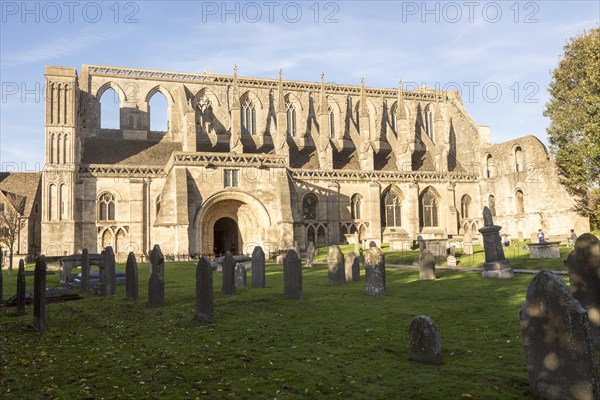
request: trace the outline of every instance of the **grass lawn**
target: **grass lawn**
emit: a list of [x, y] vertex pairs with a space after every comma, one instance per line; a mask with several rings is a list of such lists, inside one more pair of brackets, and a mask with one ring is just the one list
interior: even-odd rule
[[[220, 295], [221, 274], [215, 274], [215, 323], [208, 325], [194, 321], [195, 267], [193, 263], [166, 263], [166, 305], [162, 308], [146, 307], [148, 271], [146, 264], [140, 264], [140, 302], [124, 301], [124, 286], [119, 286], [115, 297], [86, 296], [83, 300], [47, 305], [47, 331], [43, 336], [33, 331], [31, 305], [23, 317], [14, 317], [12, 308], [0, 308], [0, 399], [98, 399], [102, 398], [197, 399], [244, 398], [249, 399], [322, 398], [385, 399], [462, 399], [467, 393], [474, 399], [529, 399], [524, 352], [520, 337], [518, 312], [532, 275], [517, 275], [513, 280], [483, 280], [478, 272], [439, 271], [436, 281], [419, 281], [417, 270], [387, 269], [387, 296], [378, 298], [366, 296], [364, 280], [334, 287], [327, 285], [327, 269], [321, 265], [303, 272], [305, 300], [297, 302], [284, 299], [282, 266], [267, 264], [267, 289], [238, 289], [238, 296], [226, 297]], [[441, 330], [444, 364], [438, 367], [409, 361], [406, 336], [410, 320], [417, 315], [431, 316]], [[4, 297], [12, 296], [16, 290], [16, 272], [9, 276], [4, 272]], [[48, 286], [58, 286], [58, 274], [48, 277]], [[28, 288], [33, 289], [33, 277], [27, 277]]]

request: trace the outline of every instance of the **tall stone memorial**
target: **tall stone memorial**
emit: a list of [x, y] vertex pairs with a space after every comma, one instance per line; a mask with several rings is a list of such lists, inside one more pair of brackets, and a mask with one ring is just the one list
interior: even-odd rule
[[287, 251], [287, 253], [283, 261], [284, 279], [284, 295], [286, 299], [295, 300], [303, 300], [302, 270], [301, 265], [301, 260], [295, 251], [291, 249]]
[[214, 309], [213, 278], [213, 273], [211, 263], [206, 257], [202, 256], [198, 262], [196, 269], [196, 304], [195, 319], [199, 321], [209, 323], [213, 322]]
[[130, 252], [127, 259], [126, 264], [126, 299], [131, 300], [138, 301], [138, 267], [136, 259], [134, 253]]
[[151, 273], [148, 285], [148, 306], [153, 307], [160, 307], [164, 306], [165, 288], [164, 263], [164, 257], [159, 245], [155, 245], [150, 254]]
[[568, 269], [570, 284], [570, 288], [574, 296], [587, 311], [595, 348], [600, 351], [600, 241], [597, 237], [590, 233], [584, 233], [575, 241], [575, 249], [569, 255], [566, 262]]
[[116, 278], [115, 261], [115, 257], [114, 252], [111, 246], [107, 246], [104, 252], [103, 263], [102, 268], [104, 272], [102, 276], [103, 276], [103, 282], [105, 290], [105, 295], [116, 295]]
[[344, 263], [344, 256], [341, 250], [338, 245], [333, 245], [329, 247], [328, 260], [328, 279], [329, 283], [335, 285], [344, 284], [346, 281]]
[[478, 230], [483, 236], [485, 259], [482, 275], [484, 278], [497, 279], [509, 279], [514, 277], [514, 272], [505, 256], [499, 232], [502, 226], [494, 225], [492, 215], [489, 208], [486, 205], [483, 210], [483, 214], [484, 226]]
[[34, 297], [33, 301], [34, 321], [34, 329], [38, 332], [42, 333], [46, 331], [46, 279], [47, 265], [45, 256], [41, 255], [36, 260], [34, 275]]
[[347, 254], [345, 261], [345, 276], [346, 282], [351, 281], [360, 281], [360, 267], [358, 259], [353, 251]]
[[265, 264], [265, 255], [263, 250], [261, 246], [256, 246], [253, 251], [252, 256], [251, 264], [252, 270], [252, 288], [264, 288], [266, 283]]
[[308, 268], [312, 268], [314, 260], [315, 252], [315, 247], [313, 242], [309, 242], [306, 253], [306, 267]]
[[381, 295], [385, 295], [386, 282], [385, 271], [385, 255], [378, 247], [372, 246], [365, 254], [364, 266], [366, 281], [366, 290], [367, 294], [375, 296]]
[[587, 313], [560, 278], [550, 271], [542, 270], [532, 279], [527, 290], [526, 299], [520, 310], [520, 323], [526, 358], [530, 390], [533, 395], [546, 399], [600, 399], [600, 381], [598, 375], [598, 366], [592, 340]]
[[245, 263], [237, 263], [235, 267], [235, 285], [236, 289], [242, 288], [246, 288], [247, 277], [246, 266], [245, 268]]
[[25, 297], [26, 289], [25, 268], [25, 264], [23, 259], [19, 260], [19, 265], [17, 279], [17, 294], [16, 315], [23, 315], [25, 312]]
[[85, 291], [89, 290], [90, 270], [90, 266], [89, 253], [87, 248], [82, 249], [81, 264], [81, 289]]
[[222, 295], [236, 295], [235, 278], [235, 262], [234, 258], [231, 253], [232, 252], [227, 251], [223, 259], [222, 264]]
[[435, 280], [436, 276], [435, 261], [434, 256], [430, 250], [425, 249], [420, 252], [419, 257], [419, 278], [422, 280]]

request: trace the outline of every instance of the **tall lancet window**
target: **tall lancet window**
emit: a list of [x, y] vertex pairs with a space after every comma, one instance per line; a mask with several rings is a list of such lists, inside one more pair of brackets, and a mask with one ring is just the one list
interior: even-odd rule
[[329, 133], [329, 137], [331, 138], [335, 138], [335, 118], [333, 109], [329, 105], [328, 108], [328, 117]]
[[425, 128], [427, 136], [433, 141], [434, 139], [434, 130], [433, 113], [428, 107], [425, 112]]
[[252, 135], [256, 135], [256, 111], [255, 106], [252, 101], [248, 98], [246, 98], [242, 106], [241, 111], [241, 126], [242, 134]]
[[286, 101], [287, 127], [287, 132], [290, 136], [295, 137], [297, 132], [296, 129], [296, 110], [294, 105], [288, 98]]
[[396, 121], [397, 115], [397, 107], [398, 106], [394, 105], [391, 110], [390, 117], [390, 125], [394, 133], [398, 132], [397, 131]]

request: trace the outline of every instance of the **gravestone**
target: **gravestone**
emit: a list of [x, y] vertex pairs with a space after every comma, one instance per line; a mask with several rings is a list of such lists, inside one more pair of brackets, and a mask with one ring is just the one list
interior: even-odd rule
[[25, 312], [25, 299], [26, 289], [25, 268], [25, 264], [23, 258], [19, 262], [18, 274], [17, 279], [17, 294], [16, 315], [23, 315]]
[[301, 260], [294, 250], [288, 250], [283, 261], [284, 277], [284, 294], [286, 299], [297, 300], [302, 300], [303, 296]]
[[359, 235], [357, 231], [354, 234], [354, 254], [358, 254], [359, 250]]
[[264, 288], [266, 283], [265, 264], [265, 255], [263, 250], [260, 246], [256, 246], [253, 251], [252, 256], [251, 264], [252, 270], [252, 288]]
[[447, 263], [449, 267], [456, 267], [457, 265], [457, 261], [455, 256], [450, 255], [450, 256], [447, 257]]
[[473, 255], [473, 246], [472, 237], [470, 233], [468, 233], [464, 235], [463, 240], [463, 250], [465, 255]]
[[435, 262], [434, 257], [432, 252], [426, 249], [421, 251], [419, 255], [419, 275], [420, 279], [425, 280], [435, 280], [436, 278]]
[[598, 377], [598, 367], [590, 330], [587, 313], [560, 278], [550, 271], [542, 270], [532, 279], [527, 290], [526, 299], [520, 310], [520, 323], [526, 358], [530, 390], [533, 395], [547, 399], [600, 399], [600, 381]]
[[3, 275], [2, 271], [3, 267], [3, 251], [1, 246], [0, 248], [0, 304], [2, 304], [4, 303], [3, 294]]
[[364, 263], [366, 282], [366, 292], [370, 295], [384, 295], [386, 286], [385, 269], [385, 257], [383, 252], [378, 247], [372, 247], [367, 251], [366, 251]]
[[312, 268], [313, 266], [315, 251], [314, 243], [313, 242], [309, 242], [309, 244], [307, 248], [306, 257], [306, 267], [308, 268]]
[[345, 275], [344, 264], [344, 256], [341, 250], [338, 245], [333, 245], [329, 247], [328, 260], [328, 278], [329, 284], [337, 285], [346, 283]]
[[81, 263], [81, 288], [85, 291], [89, 290], [90, 270], [90, 262], [88, 249], [86, 248], [82, 249]]
[[164, 306], [165, 288], [164, 265], [164, 257], [159, 245], [155, 245], [150, 254], [151, 273], [148, 285], [148, 306], [153, 307], [160, 307]]
[[293, 247], [299, 257], [301, 258], [301, 250], [299, 245], [297, 241], [294, 241], [294, 245]]
[[345, 277], [346, 281], [360, 281], [360, 267], [358, 259], [354, 252], [350, 252], [346, 257], [345, 262]]
[[130, 252], [127, 259], [126, 264], [126, 299], [131, 300], [138, 301], [138, 268], [136, 259], [134, 253]]
[[441, 342], [439, 330], [433, 321], [428, 316], [418, 316], [411, 320], [409, 328], [409, 351], [411, 359], [422, 363], [433, 364], [442, 364]]
[[107, 296], [116, 294], [116, 285], [115, 256], [112, 247], [108, 246], [104, 251], [104, 255], [102, 259], [102, 269], [103, 271], [101, 283], [103, 284], [105, 292]]
[[484, 226], [478, 230], [483, 236], [485, 259], [482, 275], [484, 278], [497, 279], [509, 279], [514, 277], [514, 272], [505, 256], [499, 232], [502, 226], [494, 225], [491, 212], [489, 208], [485, 205], [483, 212]]
[[223, 295], [236, 295], [235, 280], [235, 261], [231, 253], [232, 252], [227, 251], [224, 257], [222, 264], [222, 291], [221, 291]]
[[214, 307], [213, 298], [213, 271], [210, 261], [203, 255], [198, 262], [196, 269], [196, 306], [195, 319], [199, 321], [209, 323], [213, 322]]
[[238, 288], [245, 288], [246, 286], [247, 275], [245, 265], [245, 263], [237, 263], [235, 267], [235, 287]]
[[568, 271], [570, 283], [570, 288], [574, 296], [587, 311], [595, 347], [598, 350], [600, 350], [600, 240], [594, 235], [590, 233], [585, 233], [578, 237], [575, 243], [575, 250], [570, 253], [567, 259]]
[[46, 259], [44, 255], [37, 257], [34, 274], [34, 297], [33, 301], [34, 319], [34, 329], [38, 332], [42, 333], [46, 331], [46, 276], [47, 268]]

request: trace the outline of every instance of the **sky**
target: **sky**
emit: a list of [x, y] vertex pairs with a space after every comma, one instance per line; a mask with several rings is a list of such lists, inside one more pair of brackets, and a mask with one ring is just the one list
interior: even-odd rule
[[422, 85], [441, 89], [460, 90], [465, 107], [479, 125], [491, 125], [491, 141], [496, 143], [531, 134], [547, 143], [546, 129], [549, 122], [543, 115], [551, 72], [557, 65], [568, 39], [597, 26], [600, 19], [600, 1], [261, 1], [239, 2], [205, 1], [2, 1], [0, 33], [0, 171], [40, 171], [44, 162], [44, 68], [48, 65], [75, 67], [80, 72], [82, 64], [102, 65], [184, 72], [231, 74], [236, 64], [239, 76], [276, 78], [281, 67], [285, 79], [318, 82], [323, 72], [326, 82], [359, 85], [363, 76], [367, 87], [397, 88], [400, 79], [408, 91]]

